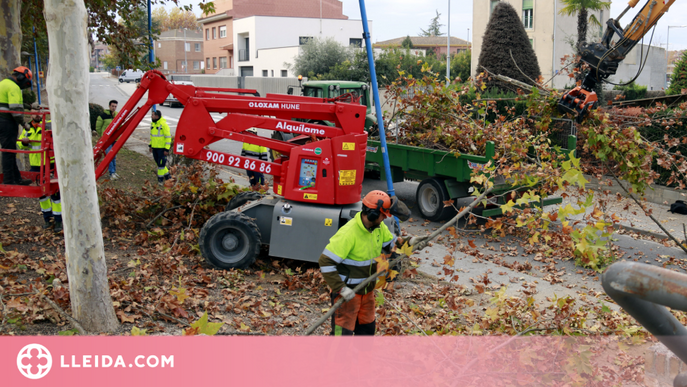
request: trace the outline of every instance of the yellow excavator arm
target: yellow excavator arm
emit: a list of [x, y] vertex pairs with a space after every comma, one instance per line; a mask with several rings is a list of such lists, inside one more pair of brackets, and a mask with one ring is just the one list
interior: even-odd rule
[[566, 93], [558, 103], [560, 112], [571, 113], [576, 116], [578, 122], [582, 121], [589, 110], [597, 107], [598, 99], [594, 89], [598, 83], [616, 73], [619, 64], [636, 45], [655, 25], [658, 21], [669, 9], [676, 0], [648, 0], [641, 10], [634, 18], [628, 26], [621, 28], [619, 21], [627, 12], [638, 4], [640, 0], [630, 0], [625, 10], [615, 19], [609, 19], [606, 23], [607, 27], [600, 43], [584, 44], [579, 48], [582, 61], [588, 64], [590, 68], [581, 85]]

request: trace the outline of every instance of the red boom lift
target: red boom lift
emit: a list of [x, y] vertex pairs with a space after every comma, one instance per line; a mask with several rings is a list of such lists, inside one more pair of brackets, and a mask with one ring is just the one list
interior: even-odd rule
[[[211, 265], [220, 268], [245, 268], [254, 262], [263, 244], [268, 245], [271, 256], [316, 262], [331, 236], [360, 210], [367, 137], [364, 129], [366, 106], [340, 100], [273, 94], [261, 98], [255, 90], [195, 87], [191, 85], [176, 85], [168, 81], [160, 71], [152, 70], [144, 75], [137, 89], [105, 131], [94, 148], [97, 179], [104, 173], [109, 163], [153, 106], [163, 103], [170, 93], [184, 105], [176, 130], [173, 150], [176, 154], [213, 163], [274, 175], [273, 190], [276, 195], [258, 196], [251, 192], [236, 198], [227, 207], [227, 211], [217, 214], [202, 227], [199, 240], [201, 252]], [[227, 139], [265, 146], [280, 153], [280, 157], [271, 162], [210, 150], [208, 146], [222, 139]], [[11, 186], [12, 196], [30, 196], [49, 194], [51, 187], [57, 188], [56, 180], [43, 179], [40, 187]], [[295, 134], [295, 138], [285, 141], [257, 136], [245, 131], [252, 127]], [[44, 152], [53, 154], [50, 135], [44, 137]], [[227, 113], [225, 117], [215, 123], [210, 113]], [[147, 92], [148, 98], [142, 106], [137, 106]], [[323, 124], [305, 123], [298, 120], [316, 121]], [[114, 150], [106, 155], [105, 151], [111, 144]], [[324, 125], [324, 121], [331, 122], [333, 126]]]

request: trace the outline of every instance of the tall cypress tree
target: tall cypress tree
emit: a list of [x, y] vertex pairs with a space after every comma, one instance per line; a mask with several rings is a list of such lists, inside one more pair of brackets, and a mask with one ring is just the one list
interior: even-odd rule
[[676, 64], [673, 70], [671, 78], [671, 83], [669, 88], [666, 93], [670, 95], [677, 94], [681, 94], [683, 90], [687, 89], [687, 51], [685, 51], [680, 60]]
[[[540, 77], [541, 73], [536, 56], [517, 11], [508, 2], [499, 2], [494, 8], [486, 29], [478, 62], [477, 74], [486, 71], [492, 74], [500, 74], [526, 83], [531, 85]], [[518, 90], [516, 86], [492, 79], [487, 82], [487, 88], [495, 87], [505, 91], [513, 91]], [[513, 61], [517, 64], [517, 68]]]

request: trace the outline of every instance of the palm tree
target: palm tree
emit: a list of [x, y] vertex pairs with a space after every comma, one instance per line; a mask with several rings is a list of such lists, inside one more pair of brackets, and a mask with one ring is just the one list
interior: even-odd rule
[[589, 24], [596, 25], [600, 27], [602, 26], [601, 21], [598, 20], [594, 14], [589, 15], [589, 11], [599, 11], [610, 8], [611, 2], [607, 2], [599, 0], [562, 0], [565, 7], [560, 10], [558, 14], [569, 16], [577, 15], [578, 19], [577, 26], [578, 37], [577, 42], [577, 49], [579, 49], [586, 39]]
[[[585, 43], [588, 30], [589, 24], [596, 25], [600, 27], [602, 26], [601, 21], [598, 20], [594, 14], [589, 15], [589, 11], [599, 11], [610, 8], [611, 2], [607, 2], [599, 0], [561, 0], [565, 6], [559, 12], [559, 14], [569, 16], [577, 15], [578, 19], [577, 26], [578, 36], [576, 50], [579, 53], [583, 43]], [[582, 79], [583, 74], [577, 73], [576, 78], [578, 81]], [[581, 68], [583, 62], [579, 62], [576, 67]], [[597, 86], [601, 89], [601, 83]]]

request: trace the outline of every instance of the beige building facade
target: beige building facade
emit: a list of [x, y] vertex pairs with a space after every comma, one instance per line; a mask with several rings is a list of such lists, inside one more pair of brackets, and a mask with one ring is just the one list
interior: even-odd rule
[[[560, 0], [473, 0], [473, 26], [474, 30], [472, 46], [474, 51], [471, 60], [472, 75], [475, 76], [480, 52], [482, 48], [483, 36], [494, 6], [500, 1], [504, 1], [510, 3], [520, 15], [528, 36], [536, 54], [543, 79], [549, 87], [558, 88], [564, 88], [574, 83], [566, 74], [562, 74], [561, 69], [568, 63], [562, 64], [562, 59], [566, 56], [570, 57], [574, 56], [574, 46], [577, 40], [577, 16], [565, 16], [558, 14], [565, 4]], [[601, 32], [598, 27], [590, 27], [588, 34], [588, 40], [598, 40]], [[596, 18], [604, 23], [609, 17], [609, 10], [595, 12]]]

